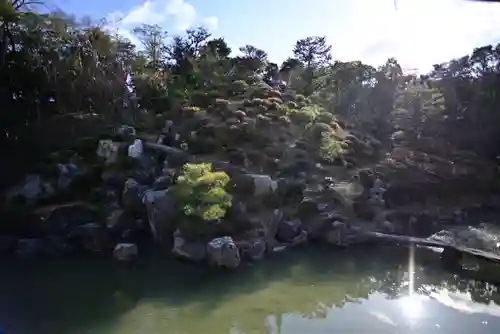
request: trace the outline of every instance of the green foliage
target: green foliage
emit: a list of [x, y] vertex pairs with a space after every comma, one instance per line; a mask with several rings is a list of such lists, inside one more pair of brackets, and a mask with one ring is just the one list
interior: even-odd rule
[[302, 107], [302, 108], [295, 112], [291, 114], [294, 120], [301, 123], [309, 123], [314, 122], [314, 121], [321, 111], [320, 107], [315, 105], [311, 105], [311, 106]]
[[309, 133], [313, 139], [321, 139], [325, 133], [332, 133], [335, 131], [334, 130], [330, 125], [325, 123], [318, 122], [314, 124], [313, 124], [307, 129]]
[[344, 154], [345, 154], [347, 147], [346, 143], [343, 141], [338, 139], [333, 132], [326, 131], [322, 133], [321, 144], [319, 148], [319, 154], [321, 158], [329, 162], [333, 162]]
[[200, 107], [194, 106], [186, 106], [182, 108], [183, 112], [188, 113], [197, 113], [201, 111], [202, 109]]
[[210, 163], [204, 163], [196, 164], [186, 163], [182, 169], [182, 175], [178, 177], [175, 184], [171, 187], [171, 191], [179, 207], [182, 208], [182, 213], [186, 216], [193, 216], [208, 221], [219, 220], [225, 216], [232, 203], [232, 196], [226, 192], [225, 188], [229, 181], [229, 176], [224, 172], [212, 172], [212, 167]]
[[325, 124], [330, 124], [337, 121], [336, 117], [332, 114], [328, 112], [320, 112], [317, 117], [316, 120], [318, 122], [327, 123]]
[[231, 83], [231, 90], [233, 93], [234, 94], [242, 94], [248, 90], [249, 86], [245, 81], [241, 80], [237, 80]]

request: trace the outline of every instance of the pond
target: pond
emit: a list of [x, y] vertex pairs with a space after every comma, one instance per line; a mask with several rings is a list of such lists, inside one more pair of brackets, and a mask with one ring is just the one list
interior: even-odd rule
[[500, 326], [500, 296], [495, 286], [457, 276], [440, 269], [438, 263], [439, 254], [428, 251], [410, 251], [405, 248], [365, 248], [338, 250], [320, 247], [312, 249], [299, 249], [274, 254], [266, 260], [231, 271], [216, 270], [178, 262], [170, 259], [152, 257], [132, 266], [120, 266], [99, 260], [58, 261], [41, 263], [3, 262], [0, 271], [0, 326], [5, 334], [78, 334], [83, 333], [108, 334], [243, 333], [445, 333], [497, 333]]

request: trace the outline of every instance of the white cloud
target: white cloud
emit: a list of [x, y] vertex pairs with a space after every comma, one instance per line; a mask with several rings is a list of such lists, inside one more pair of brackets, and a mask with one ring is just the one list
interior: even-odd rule
[[[198, 16], [195, 7], [191, 4], [184, 0], [148, 0], [125, 13], [121, 12], [115, 12], [108, 15], [109, 28], [130, 39], [136, 44], [138, 42], [131, 33], [132, 28], [141, 24], [157, 24], [163, 27], [167, 30], [175, 32], [183, 31], [197, 23]], [[199, 21], [210, 29], [215, 30], [218, 24], [218, 19], [215, 17], [207, 17]]]
[[211, 31], [214, 31], [218, 29], [218, 19], [219, 18], [211, 16], [213, 17], [207, 17], [201, 20], [202, 25], [204, 26]]
[[335, 26], [342, 26], [342, 30], [333, 32], [329, 38], [333, 45], [333, 52], [335, 57], [345, 60], [352, 59], [361, 59], [373, 64], [381, 64], [389, 57], [394, 56], [407, 68], [416, 68], [426, 71], [433, 64], [446, 61], [471, 52], [473, 48], [486, 44], [500, 42], [500, 5], [480, 3], [460, 0], [398, 0], [396, 9], [392, 1], [350, 0], [347, 5], [343, 5], [341, 9], [340, 21]]

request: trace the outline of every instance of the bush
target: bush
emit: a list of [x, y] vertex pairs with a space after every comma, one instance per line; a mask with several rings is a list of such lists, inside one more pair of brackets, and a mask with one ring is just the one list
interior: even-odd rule
[[227, 211], [231, 206], [232, 197], [224, 190], [229, 181], [229, 176], [224, 172], [212, 172], [212, 165], [209, 163], [202, 163], [198, 164], [186, 163], [182, 169], [182, 175], [178, 177], [175, 184], [171, 187], [171, 191], [179, 208], [181, 208], [183, 214], [188, 217], [192, 216], [207, 221], [219, 220], [225, 216]]
[[337, 138], [333, 132], [323, 132], [321, 140], [321, 144], [319, 148], [319, 154], [321, 158], [329, 162], [333, 162], [344, 154], [345, 154], [347, 146], [345, 142]]
[[229, 110], [229, 106], [230, 102], [228, 100], [224, 99], [219, 99], [219, 98], [215, 100], [215, 106], [216, 110], [217, 110], [223, 114]]
[[287, 104], [288, 107], [293, 109], [297, 109], [298, 107], [297, 103], [296, 103], [292, 101], [288, 101]]
[[328, 124], [319, 122], [314, 124], [308, 129], [308, 130], [310, 134], [313, 139], [321, 139], [325, 133], [331, 133], [334, 131], [332, 127]]
[[233, 94], [242, 94], [247, 90], [249, 89], [249, 85], [246, 82], [242, 80], [237, 80], [233, 82], [232, 83], [230, 89], [231, 90]]
[[301, 103], [305, 103], [306, 101], [306, 100], [305, 96], [301, 94], [297, 94], [295, 97], [296, 102]]
[[207, 92], [201, 91], [196, 91], [191, 94], [190, 98], [190, 102], [195, 105], [200, 106], [203, 108], [207, 108], [214, 100], [220, 97], [221, 97], [221, 95], [219, 91], [211, 91]]
[[295, 112], [291, 114], [294, 120], [301, 123], [310, 123], [314, 121], [319, 113], [319, 107], [315, 106], [308, 106], [302, 108]]
[[201, 111], [202, 109], [200, 107], [192, 106], [186, 106], [182, 108], [182, 111], [188, 113], [197, 113]]
[[327, 124], [331, 124], [334, 122], [336, 122], [336, 118], [333, 114], [326, 112], [320, 112], [317, 117], [316, 120], [318, 122], [326, 123]]

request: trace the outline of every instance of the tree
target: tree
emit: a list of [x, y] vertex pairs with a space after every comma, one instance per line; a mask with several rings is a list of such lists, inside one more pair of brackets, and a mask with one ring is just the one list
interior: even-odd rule
[[314, 91], [313, 82], [315, 76], [315, 72], [319, 70], [322, 67], [328, 64], [331, 59], [331, 46], [327, 44], [326, 37], [312, 36], [314, 37], [309, 37], [297, 41], [293, 51], [295, 57], [303, 63], [305, 68], [304, 70], [303, 77], [305, 81], [304, 94], [309, 95]]
[[268, 61], [268, 54], [263, 50], [259, 49], [254, 46], [250, 45], [246, 45], [239, 48], [240, 52], [244, 53], [242, 57], [236, 57], [240, 65], [247, 69], [254, 74], [260, 74], [263, 72], [266, 65]]
[[148, 66], [156, 70], [158, 70], [163, 59], [163, 51], [165, 47], [165, 40], [168, 35], [167, 32], [162, 30], [160, 26], [155, 25], [144, 24], [140, 26], [133, 29], [133, 32], [142, 44], [144, 48], [143, 55], [148, 61]]

